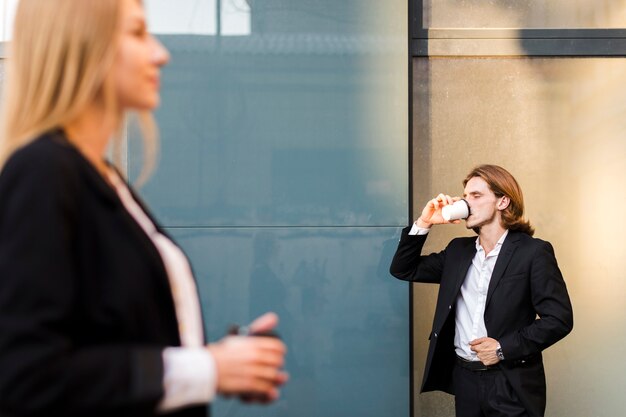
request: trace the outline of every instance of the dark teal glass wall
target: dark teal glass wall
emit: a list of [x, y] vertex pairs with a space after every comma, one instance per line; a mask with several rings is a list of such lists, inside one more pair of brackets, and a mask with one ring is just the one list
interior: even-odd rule
[[[265, 311], [275, 311], [281, 316], [280, 332], [289, 347], [286, 366], [292, 377], [277, 403], [268, 407], [250, 407], [226, 399], [215, 402], [213, 416], [409, 416], [409, 311], [408, 285], [393, 280], [386, 271], [398, 239], [399, 227], [405, 224], [408, 210], [408, 111], [406, 5], [403, 1], [279, 1], [250, 2], [250, 33], [240, 36], [178, 34], [158, 36], [172, 54], [172, 62], [162, 73], [162, 106], [156, 114], [161, 133], [161, 155], [158, 169], [141, 193], [160, 221], [190, 256], [199, 285], [209, 339], [219, 340], [230, 323], [245, 323]], [[140, 168], [140, 152], [131, 133], [128, 160], [132, 178]]]

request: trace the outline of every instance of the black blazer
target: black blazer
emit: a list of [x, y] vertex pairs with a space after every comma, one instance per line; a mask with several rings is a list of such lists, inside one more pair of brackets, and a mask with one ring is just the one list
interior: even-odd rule
[[[543, 416], [546, 402], [546, 388], [541, 352], [568, 334], [573, 326], [572, 308], [567, 290], [550, 243], [533, 238], [526, 234], [510, 231], [504, 242], [497, 260], [489, 285], [484, 316], [488, 336], [499, 341], [506, 359], [498, 364], [531, 416]], [[440, 285], [421, 391], [441, 390], [453, 394], [452, 373], [456, 358], [454, 344], [456, 299], [476, 251], [475, 244], [476, 238], [458, 238], [451, 241], [444, 251], [426, 256], [420, 256], [427, 235], [409, 236], [410, 226], [403, 230], [400, 242], [390, 268], [391, 274], [400, 279], [415, 282], [436, 283]]]
[[[61, 132], [52, 132], [41, 137], [14, 153], [7, 162], [0, 176], [0, 416], [154, 416], [156, 406], [163, 394], [162, 349], [180, 345], [175, 309], [165, 269], [156, 247], [125, 209], [115, 192]], [[171, 414], [178, 416], [206, 416], [206, 407], [194, 407]]]

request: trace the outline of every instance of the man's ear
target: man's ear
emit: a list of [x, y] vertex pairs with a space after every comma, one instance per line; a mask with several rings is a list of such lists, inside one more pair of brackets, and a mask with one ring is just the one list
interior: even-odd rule
[[497, 209], [501, 211], [505, 210], [509, 205], [510, 203], [510, 198], [507, 196], [503, 196], [499, 202], [497, 206]]

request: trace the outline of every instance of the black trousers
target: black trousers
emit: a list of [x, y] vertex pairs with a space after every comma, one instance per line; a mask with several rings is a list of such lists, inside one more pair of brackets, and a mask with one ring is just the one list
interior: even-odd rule
[[463, 368], [457, 364], [454, 370], [453, 378], [455, 393], [455, 403], [456, 417], [528, 417], [525, 407], [520, 402], [516, 394], [503, 373], [497, 369], [482, 371], [474, 371]]

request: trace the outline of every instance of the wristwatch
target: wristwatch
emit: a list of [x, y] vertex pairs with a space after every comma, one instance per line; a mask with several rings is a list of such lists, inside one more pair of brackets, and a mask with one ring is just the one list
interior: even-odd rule
[[499, 343], [498, 343], [496, 351], [496, 354], [499, 360], [501, 361], [505, 360], [505, 358], [501, 347]]

